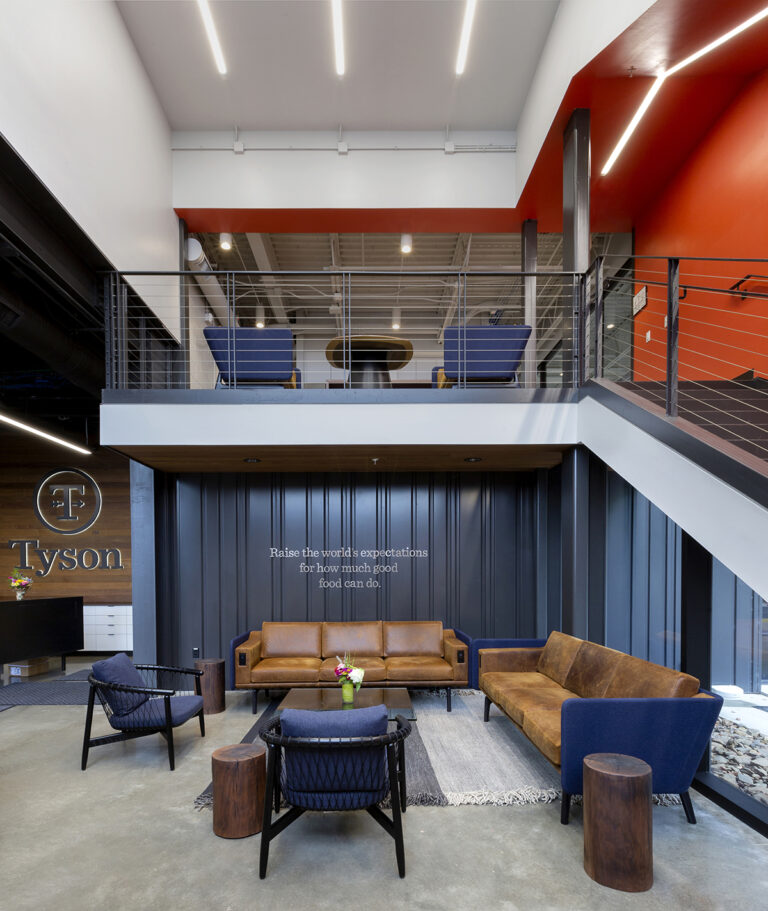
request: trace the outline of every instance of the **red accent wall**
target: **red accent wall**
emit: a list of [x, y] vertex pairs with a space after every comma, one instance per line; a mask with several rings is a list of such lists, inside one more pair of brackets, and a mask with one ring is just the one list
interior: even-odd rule
[[[670, 181], [635, 222], [635, 251], [637, 256], [768, 257], [768, 69], [746, 84]], [[705, 380], [733, 378], [753, 369], [759, 376], [768, 377], [768, 301], [689, 289], [680, 303], [680, 380]], [[664, 379], [666, 336], [666, 289], [648, 284], [648, 306], [636, 316], [634, 328], [635, 379], [639, 381]], [[681, 284], [726, 289], [748, 274], [768, 275], [768, 262], [699, 262], [681, 261]], [[665, 264], [662, 260], [638, 261], [637, 286], [665, 279]], [[644, 340], [650, 329], [651, 342]]]

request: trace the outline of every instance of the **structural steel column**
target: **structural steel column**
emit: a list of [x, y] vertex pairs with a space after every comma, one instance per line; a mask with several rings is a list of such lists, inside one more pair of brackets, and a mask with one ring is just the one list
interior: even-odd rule
[[[590, 111], [586, 109], [575, 109], [564, 132], [563, 144], [563, 271], [586, 272], [589, 265], [590, 245]], [[578, 284], [574, 283], [571, 304], [571, 318], [567, 317], [570, 309], [566, 305], [563, 332], [563, 386], [575, 385], [578, 376], [572, 371], [574, 354], [578, 354], [580, 341], [575, 335], [578, 305]]]
[[590, 495], [589, 480], [589, 453], [585, 448], [578, 446], [564, 453], [562, 468], [562, 523], [561, 527], [562, 567], [562, 631], [580, 638], [588, 638], [589, 630], [588, 604], [589, 600], [589, 500]]
[[130, 465], [131, 556], [133, 621], [133, 652], [136, 663], [157, 664], [156, 583], [155, 510], [154, 470], [132, 460]]
[[[523, 379], [522, 385], [529, 389], [538, 386], [538, 364], [536, 284], [536, 275], [523, 278], [524, 304], [524, 321], [532, 330], [524, 352], [522, 373]], [[528, 219], [523, 222], [521, 232], [521, 263], [523, 272], [537, 272], [537, 220]]]

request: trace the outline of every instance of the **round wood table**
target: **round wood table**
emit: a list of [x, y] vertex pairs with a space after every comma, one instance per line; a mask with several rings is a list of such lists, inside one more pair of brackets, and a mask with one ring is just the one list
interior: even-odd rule
[[348, 368], [351, 388], [391, 388], [392, 384], [389, 371], [401, 368], [411, 360], [413, 353], [412, 343], [407, 339], [391, 336], [361, 335], [335, 337], [326, 346], [326, 357], [333, 366], [341, 369]]
[[240, 838], [259, 833], [262, 828], [266, 779], [266, 746], [253, 744], [239, 744], [217, 748], [212, 755], [213, 813], [213, 830], [216, 835], [226, 838]]
[[639, 892], [649, 890], [653, 883], [652, 828], [652, 769], [644, 760], [620, 754], [599, 753], [586, 756], [583, 762], [584, 839], [584, 869], [591, 878], [602, 885], [626, 892]]
[[195, 659], [195, 668], [204, 672], [200, 679], [203, 702], [203, 714], [207, 715], [220, 713], [225, 711], [225, 659]]

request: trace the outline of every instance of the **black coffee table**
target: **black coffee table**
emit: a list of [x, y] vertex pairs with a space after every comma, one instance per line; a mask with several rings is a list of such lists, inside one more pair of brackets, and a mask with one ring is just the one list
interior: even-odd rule
[[318, 711], [339, 710], [349, 708], [361, 708], [384, 704], [387, 709], [389, 720], [394, 720], [398, 714], [411, 721], [416, 719], [407, 688], [388, 688], [362, 687], [356, 692], [353, 705], [342, 704], [341, 686], [323, 688], [292, 688], [276, 709], [278, 716], [285, 708]]

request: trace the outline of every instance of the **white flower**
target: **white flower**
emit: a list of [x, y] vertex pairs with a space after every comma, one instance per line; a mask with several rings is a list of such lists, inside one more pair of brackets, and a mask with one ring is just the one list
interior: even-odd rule
[[360, 668], [356, 667], [350, 671], [349, 676], [350, 681], [354, 684], [359, 686], [362, 683], [364, 675], [364, 670]]

